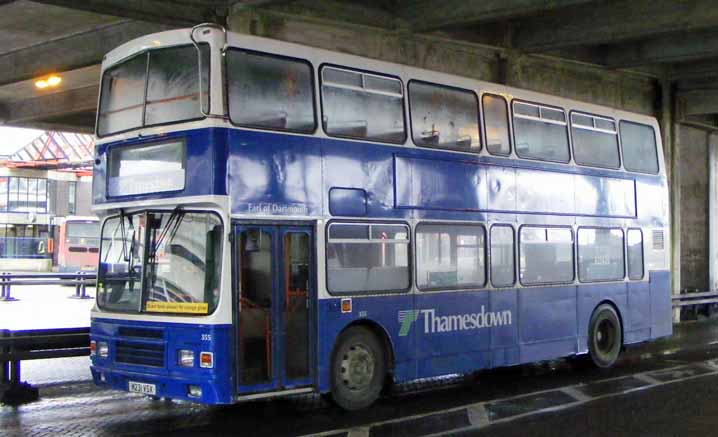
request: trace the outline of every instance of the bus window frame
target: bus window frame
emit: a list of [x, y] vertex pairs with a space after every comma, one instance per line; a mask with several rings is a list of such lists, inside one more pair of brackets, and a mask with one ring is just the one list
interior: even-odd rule
[[[140, 196], [148, 196], [162, 194], [178, 194], [184, 191], [187, 187], [188, 170], [187, 163], [188, 154], [187, 137], [183, 136], [173, 136], [160, 139], [154, 139], [146, 142], [134, 143], [129, 145], [117, 143], [109, 145], [105, 151], [106, 161], [105, 194], [107, 198], [118, 199], [128, 199]], [[126, 194], [113, 196], [109, 195], [109, 190], [110, 176], [109, 171], [111, 163], [112, 150], [127, 148], [127, 149], [136, 148], [141, 148], [150, 146], [171, 144], [173, 142], [181, 142], [183, 149], [183, 159], [182, 163], [184, 170], [184, 179], [182, 188], [174, 190], [145, 192], [137, 194]]]
[[[414, 146], [426, 149], [451, 151], [475, 154], [480, 154], [484, 147], [483, 142], [481, 129], [482, 125], [482, 120], [480, 102], [477, 94], [474, 90], [453, 86], [413, 78], [408, 81], [406, 88], [406, 99], [407, 104], [411, 138], [411, 142]], [[476, 104], [476, 110], [478, 137], [478, 148], [474, 150], [468, 150], [457, 147], [434, 147], [427, 145], [417, 144], [414, 137], [414, 129], [412, 113], [411, 94], [410, 87], [415, 82], [422, 85], [426, 85], [464, 93], [470, 93], [473, 97]]]
[[[150, 60], [149, 53], [170, 49], [186, 47], [194, 47], [194, 44], [178, 44], [159, 48], [147, 48], [127, 56], [119, 60], [114, 64], [103, 71], [100, 80], [100, 90], [94, 130], [95, 136], [99, 139], [137, 130], [154, 127], [158, 127], [176, 124], [205, 120], [208, 118], [202, 112], [202, 106], [201, 97], [199, 102], [200, 110], [200, 116], [188, 119], [176, 120], [160, 123], [148, 125], [145, 124], [145, 114], [147, 103], [147, 96], [149, 77]], [[102, 103], [104, 98], [103, 87], [106, 73], [116, 68], [135, 57], [143, 55], [147, 56], [142, 106], [142, 125], [122, 130], [100, 135], [99, 130], [99, 121], [101, 113]], [[201, 42], [200, 45], [206, 45], [208, 48], [210, 62], [207, 63], [207, 74], [208, 78], [207, 83], [207, 107], [211, 109], [212, 79], [211, 81], [212, 71], [211, 59], [212, 57], [212, 45], [206, 42]]]
[[[495, 223], [490, 226], [489, 231], [489, 243], [487, 247], [489, 258], [488, 268], [489, 272], [491, 287], [498, 290], [505, 289], [512, 289], [516, 287], [517, 281], [517, 268], [518, 264], [517, 259], [518, 252], [517, 239], [518, 241], [516, 230], [511, 224], [501, 223]], [[491, 252], [492, 242], [491, 234], [492, 230], [497, 227], [502, 228], [507, 228], [511, 229], [513, 242], [512, 246], [513, 274], [513, 278], [510, 285], [494, 285], [493, 276], [491, 273], [491, 260], [492, 256]]]
[[[411, 225], [406, 221], [392, 221], [360, 220], [334, 219], [327, 222], [324, 228], [324, 281], [325, 289], [330, 296], [362, 296], [407, 294], [412, 292], [414, 281], [413, 272], [414, 244]], [[374, 225], [404, 225], [407, 229], [407, 264], [408, 284], [406, 288], [401, 290], [392, 289], [386, 290], [358, 291], [351, 291], [347, 292], [337, 291], [332, 291], [329, 287], [329, 271], [328, 264], [329, 258], [326, 256], [330, 242], [329, 233], [329, 227], [334, 224], [357, 224], [369, 226]]]
[[[386, 73], [379, 73], [374, 71], [340, 65], [331, 63], [322, 62], [317, 70], [317, 75], [319, 79], [318, 90], [320, 105], [321, 130], [327, 137], [334, 138], [348, 139], [357, 141], [383, 144], [400, 145], [406, 145], [409, 133], [407, 123], [407, 113], [406, 104], [407, 96], [406, 87], [400, 76]], [[372, 138], [347, 136], [343, 135], [329, 134], [324, 127], [324, 120], [325, 106], [322, 89], [323, 85], [323, 68], [331, 68], [376, 76], [382, 78], [388, 78], [397, 80], [400, 83], [402, 92], [401, 102], [403, 126], [403, 139], [397, 142], [383, 141]]]
[[[316, 97], [317, 88], [315, 82], [316, 71], [312, 63], [307, 59], [243, 48], [236, 46], [228, 46], [224, 51], [223, 62], [223, 66], [225, 74], [223, 82], [224, 99], [227, 113], [227, 119], [232, 126], [243, 128], [247, 128], [265, 131], [289, 133], [307, 135], [316, 135], [318, 127], [318, 123]], [[311, 132], [292, 129], [280, 129], [257, 125], [236, 123], [231, 119], [230, 110], [229, 79], [230, 72], [227, 65], [228, 61], [226, 53], [232, 51], [238, 51], [254, 55], [302, 63], [308, 65], [310, 72], [311, 98], [313, 115], [313, 127]]]
[[444, 287], [421, 287], [418, 282], [418, 272], [419, 260], [417, 259], [419, 254], [418, 247], [415, 250], [413, 255], [415, 259], [414, 266], [414, 280], [417, 290], [424, 292], [432, 292], [475, 291], [482, 291], [487, 289], [489, 284], [488, 263], [488, 258], [487, 243], [488, 238], [487, 227], [484, 223], [476, 222], [447, 222], [423, 221], [417, 223], [414, 228], [414, 241], [418, 241], [418, 230], [421, 225], [430, 226], [442, 225], [446, 226], [467, 227], [475, 227], [482, 228], [484, 232], [484, 242], [482, 251], [484, 255], [484, 279], [483, 284], [479, 285]]
[[[225, 259], [227, 248], [232, 242], [226, 239], [227, 229], [221, 213], [215, 209], [209, 210], [194, 209], [186, 210], [181, 211], [186, 214], [191, 213], [211, 214], [217, 217], [222, 228], [222, 247], [220, 256], [221, 260], [220, 264], [219, 275], [220, 293], [214, 309], [206, 314], [178, 313], [164, 313], [143, 311], [142, 307], [146, 305], [145, 298], [146, 294], [145, 287], [145, 278], [144, 271], [147, 261], [145, 257], [146, 253], [142, 254], [141, 262], [142, 266], [142, 274], [140, 286], [140, 303], [139, 308], [133, 311], [117, 310], [109, 310], [100, 305], [99, 300], [99, 292], [95, 292], [95, 304], [100, 311], [111, 314], [123, 314], [165, 316], [179, 316], [193, 318], [207, 317], [216, 313], [222, 303], [222, 293], [225, 271]], [[98, 275], [99, 273], [99, 266], [102, 262], [102, 251], [103, 237], [106, 224], [110, 219], [120, 217], [120, 214], [114, 214], [104, 218], [101, 225], [98, 250]], [[142, 209], [125, 214], [139, 216], [144, 214], [155, 213], [171, 214], [174, 209]], [[144, 238], [150, 238], [147, 234]], [[149, 249], [145, 246], [145, 252]]]
[[[572, 151], [571, 136], [569, 130], [569, 121], [566, 117], [567, 113], [565, 108], [561, 107], [537, 102], [520, 99], [511, 99], [511, 112], [510, 116], [512, 121], [511, 126], [512, 138], [514, 146], [514, 151], [517, 158], [527, 160], [533, 161], [566, 164], [571, 164], [573, 158]], [[568, 155], [567, 160], [553, 160], [521, 156], [516, 145], [516, 131], [515, 124], [513, 121], [516, 116], [514, 108], [515, 103], [531, 105], [539, 108], [543, 107], [555, 110], [559, 110], [563, 113], [565, 121], [563, 124], [565, 131]], [[519, 118], [526, 117], [524, 118], [534, 120], [540, 123], [546, 123], [550, 124], [561, 125], [561, 123], [549, 120], [550, 121], [545, 121], [541, 118], [532, 117], [519, 115]]]
[[[577, 271], [576, 278], [580, 284], [604, 283], [617, 282], [624, 282], [627, 276], [627, 233], [622, 227], [618, 226], [614, 227], [608, 226], [592, 226], [581, 226], [577, 227], [576, 231], [575, 248], [576, 252], [575, 263], [577, 267]], [[580, 276], [580, 261], [579, 257], [580, 249], [580, 245], [578, 239], [578, 235], [581, 229], [596, 230], [607, 230], [612, 231], [616, 230], [621, 231], [623, 243], [622, 245], [623, 259], [623, 276], [620, 278], [616, 278], [596, 280], [582, 280]]]
[[[482, 93], [480, 101], [481, 105], [480, 109], [482, 113], [481, 115], [483, 131], [482, 134], [487, 138], [484, 138], [485, 148], [488, 153], [493, 156], [510, 157], [514, 151], [513, 142], [514, 141], [513, 134], [512, 114], [508, 99], [502, 95], [488, 92], [486, 93]], [[486, 137], [487, 130], [486, 121], [486, 117], [484, 107], [484, 103], [483, 99], [486, 96], [503, 99], [506, 110], [506, 125], [508, 132], [508, 141], [509, 151], [506, 153], [492, 153], [488, 147], [488, 137]]]
[[[571, 152], [571, 156], [576, 166], [592, 168], [596, 168], [614, 170], [623, 170], [623, 156], [618, 125], [618, 121], [612, 117], [586, 112], [579, 110], [573, 109], [568, 112], [568, 117]], [[616, 144], [618, 155], [618, 166], [615, 167], [599, 165], [592, 165], [579, 163], [576, 159], [575, 148], [575, 141], [573, 137], [573, 122], [572, 120], [573, 114], [613, 121], [615, 128]], [[592, 131], [596, 131], [606, 133], [610, 133], [604, 130], [585, 126], [581, 126], [576, 128]]]
[[[576, 240], [576, 233], [574, 228], [570, 225], [555, 225], [533, 224], [523, 224], [516, 229], [518, 235], [516, 239], [517, 243], [517, 249], [519, 254], [518, 259], [518, 265], [517, 265], [519, 273], [517, 276], [519, 284], [524, 288], [554, 286], [562, 286], [571, 285], [576, 283], [577, 275], [576, 269], [577, 265], [577, 254], [576, 249], [577, 245]], [[572, 278], [570, 281], [560, 282], [546, 282], [525, 284], [521, 277], [520, 273], [521, 265], [521, 232], [523, 228], [561, 229], [565, 229], [571, 231], [572, 241], [571, 255], [573, 259], [572, 266]]]
[[[621, 158], [624, 170], [627, 172], [640, 174], [653, 175], [660, 175], [661, 170], [658, 146], [659, 146], [657, 133], [655, 128], [652, 125], [625, 119], [618, 120], [618, 130], [619, 140], [621, 147]], [[624, 150], [621, 131], [621, 127], [623, 123], [650, 128], [653, 134], [653, 142], [655, 153], [656, 172], [649, 172], [629, 169], [625, 165], [625, 158], [623, 160]]]

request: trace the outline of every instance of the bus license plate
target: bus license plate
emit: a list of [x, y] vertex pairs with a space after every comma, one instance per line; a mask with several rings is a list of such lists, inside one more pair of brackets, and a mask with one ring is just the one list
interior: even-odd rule
[[129, 381], [129, 391], [134, 393], [138, 393], [148, 395], [156, 395], [156, 384], [150, 384], [137, 382]]

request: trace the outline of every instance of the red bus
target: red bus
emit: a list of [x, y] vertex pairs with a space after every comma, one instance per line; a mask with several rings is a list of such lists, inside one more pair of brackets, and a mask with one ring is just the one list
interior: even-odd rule
[[92, 271], [97, 268], [99, 253], [99, 222], [97, 218], [91, 217], [68, 217], [64, 223], [60, 226], [60, 230], [57, 251], [58, 249], [58, 266], [60, 272]]

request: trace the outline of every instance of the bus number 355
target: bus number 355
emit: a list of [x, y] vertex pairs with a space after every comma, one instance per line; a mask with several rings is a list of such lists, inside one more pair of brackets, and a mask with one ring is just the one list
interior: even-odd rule
[[210, 334], [201, 334], [201, 341], [205, 341], [210, 342], [212, 341], [212, 335]]

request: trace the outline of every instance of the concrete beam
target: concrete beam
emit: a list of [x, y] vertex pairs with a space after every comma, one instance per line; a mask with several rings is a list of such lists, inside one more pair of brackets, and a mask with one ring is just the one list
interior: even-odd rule
[[718, 114], [718, 89], [706, 89], [704, 90], [697, 90], [682, 92], [677, 95], [677, 98], [679, 102], [680, 113], [681, 117], [710, 114]]
[[435, 0], [414, 0], [406, 2], [399, 12], [400, 16], [408, 22], [412, 30], [419, 32], [436, 30], [453, 26], [462, 26], [470, 24], [479, 24], [494, 21], [498, 21], [540, 13], [553, 9], [590, 3], [596, 0], [557, 0], [553, 1], [541, 0], [487, 0], [477, 1], [455, 0], [444, 0], [439, 7]]
[[708, 60], [686, 63], [681, 63], [669, 66], [665, 77], [670, 80], [680, 80], [684, 81], [691, 80], [697, 80], [709, 78], [718, 78], [718, 59], [708, 59]]
[[634, 43], [629, 43], [608, 47], [603, 50], [603, 65], [614, 68], [626, 68], [654, 64], [683, 62], [714, 57], [718, 57], [718, 32], [710, 31], [676, 35], [668, 35]]
[[610, 44], [628, 40], [645, 38], [674, 33], [696, 31], [718, 26], [718, 11], [713, 0], [697, 0], [677, 2], [673, 0], [621, 0], [572, 7], [559, 11], [548, 13], [539, 18], [528, 20], [516, 26], [513, 41], [514, 47], [527, 51], [545, 51], [570, 47], [589, 45]]
[[94, 85], [82, 88], [48, 94], [44, 96], [13, 102], [9, 105], [4, 106], [6, 116], [2, 119], [8, 124], [26, 124], [56, 118], [65, 118], [72, 114], [83, 113], [96, 110], [99, 87]]
[[30, 79], [50, 73], [71, 70], [101, 63], [104, 56], [107, 52], [128, 41], [143, 35], [168, 29], [169, 27], [161, 25], [127, 21], [103, 26], [94, 30], [72, 35], [16, 51], [0, 55], [0, 84], [3, 85]]
[[175, 26], [189, 26], [208, 21], [215, 21], [217, 9], [211, 2], [207, 2], [187, 0], [181, 2], [156, 0], [33, 0], [34, 2], [52, 5], [101, 14], [158, 23]]

